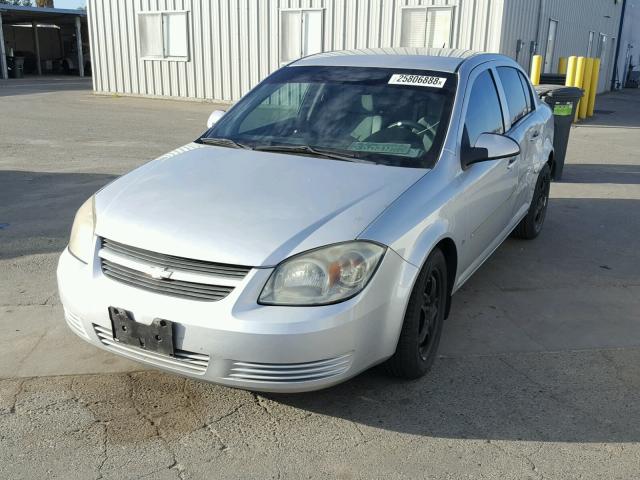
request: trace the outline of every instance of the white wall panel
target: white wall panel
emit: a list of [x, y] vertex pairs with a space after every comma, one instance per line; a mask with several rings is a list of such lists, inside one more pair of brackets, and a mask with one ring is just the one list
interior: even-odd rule
[[[520, 58], [522, 65], [529, 66], [529, 42], [536, 40], [538, 9], [543, 4], [543, 19], [539, 35], [542, 47], [545, 43], [549, 16], [558, 20], [557, 56], [573, 53], [584, 54], [589, 29], [616, 36], [620, 6], [606, 0], [88, 0], [89, 21], [93, 63], [94, 89], [99, 92], [235, 101], [266, 76], [278, 68], [280, 63], [279, 48], [280, 8], [323, 8], [323, 46], [325, 51], [349, 48], [382, 48], [400, 45], [401, 8], [407, 6], [449, 6], [453, 8], [452, 45], [457, 48], [502, 52], [515, 58], [516, 41], [521, 38], [525, 43]], [[171, 60], [141, 60], [138, 53], [139, 45], [137, 12], [187, 9], [189, 13], [189, 61]]]

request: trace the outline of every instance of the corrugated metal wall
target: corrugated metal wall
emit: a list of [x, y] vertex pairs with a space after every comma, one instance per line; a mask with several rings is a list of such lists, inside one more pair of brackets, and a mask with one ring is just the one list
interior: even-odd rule
[[613, 56], [615, 52], [615, 43], [610, 40], [617, 37], [622, 6], [622, 1], [606, 0], [505, 0], [501, 52], [514, 57], [518, 38], [525, 42], [524, 49], [519, 58], [520, 63], [528, 70], [530, 62], [529, 47], [531, 41], [535, 42], [538, 28], [538, 18], [540, 18], [540, 30], [538, 34], [538, 54], [546, 55], [547, 42], [550, 20], [558, 21], [556, 40], [552, 63], [554, 73], [557, 69], [558, 57], [572, 55], [583, 56], [587, 55], [589, 31], [594, 31], [594, 52], [597, 46], [599, 32], [608, 36], [600, 80], [599, 91], [609, 90], [613, 64]]
[[[324, 50], [399, 46], [400, 39], [400, 11], [403, 6], [420, 5], [454, 5], [453, 47], [490, 51], [499, 51], [503, 0], [88, 0], [88, 7], [92, 54], [94, 91], [100, 92], [235, 101], [264, 77], [279, 67], [279, 10], [285, 8], [324, 8]], [[189, 10], [190, 61], [142, 60], [138, 57], [137, 11]]]

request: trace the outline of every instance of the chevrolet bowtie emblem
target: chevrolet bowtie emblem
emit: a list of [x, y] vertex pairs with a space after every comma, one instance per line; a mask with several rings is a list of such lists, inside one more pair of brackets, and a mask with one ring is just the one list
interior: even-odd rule
[[149, 274], [155, 279], [169, 279], [172, 275], [174, 272], [171, 270], [165, 267], [163, 268], [159, 267], [155, 267], [150, 270]]

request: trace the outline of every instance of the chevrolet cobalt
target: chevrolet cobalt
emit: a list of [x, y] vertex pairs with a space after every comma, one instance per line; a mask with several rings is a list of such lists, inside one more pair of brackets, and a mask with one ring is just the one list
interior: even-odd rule
[[381, 51], [330, 52], [300, 59], [273, 73], [226, 112], [214, 111], [202, 137], [115, 180], [86, 201], [76, 215], [69, 244], [60, 258], [57, 275], [66, 321], [75, 333], [97, 347], [168, 371], [229, 386], [262, 391], [309, 391], [337, 384], [381, 362], [392, 375], [414, 379], [426, 373], [434, 361], [452, 296], [509, 235], [529, 239], [538, 236], [545, 218], [553, 160], [553, 123], [550, 108], [540, 101], [521, 66], [505, 56], [462, 51], [397, 49]]

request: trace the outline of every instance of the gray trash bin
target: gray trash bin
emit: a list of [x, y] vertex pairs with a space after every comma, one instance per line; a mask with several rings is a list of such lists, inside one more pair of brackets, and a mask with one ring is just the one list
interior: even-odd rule
[[8, 64], [9, 74], [10, 78], [23, 78], [24, 74], [24, 57], [13, 56], [15, 57], [7, 57], [9, 61], [8, 60]]
[[583, 97], [584, 92], [581, 88], [544, 84], [535, 87], [538, 94], [552, 109], [554, 117], [554, 170], [552, 174], [555, 181], [561, 180], [570, 132], [579, 100]]

